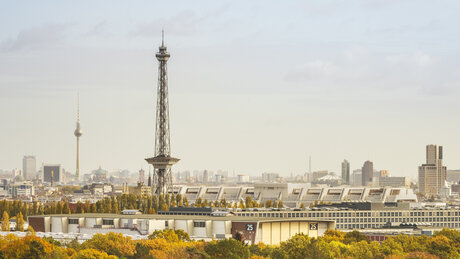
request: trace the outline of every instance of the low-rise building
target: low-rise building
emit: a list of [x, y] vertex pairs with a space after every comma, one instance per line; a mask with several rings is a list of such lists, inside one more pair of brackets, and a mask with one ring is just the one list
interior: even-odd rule
[[410, 186], [411, 182], [409, 177], [396, 177], [387, 176], [383, 177], [380, 177], [378, 181], [380, 187], [403, 187], [410, 188]]
[[311, 237], [318, 237], [323, 235], [326, 230], [330, 229], [334, 229], [334, 221], [300, 218], [286, 218], [258, 217], [236, 216], [230, 213], [215, 213], [206, 216], [198, 215], [133, 215], [111, 214], [95, 214], [87, 213], [85, 214], [28, 216], [29, 225], [33, 227], [35, 231], [40, 232], [65, 233], [74, 233], [89, 234], [115, 232], [127, 235], [147, 235], [152, 233], [156, 230], [173, 229], [179, 229], [187, 232], [192, 239], [200, 240], [202, 239], [207, 240], [228, 238], [233, 237], [238, 233], [242, 234], [246, 242], [253, 244], [260, 242], [270, 245], [275, 245], [290, 238], [298, 233], [304, 233]]

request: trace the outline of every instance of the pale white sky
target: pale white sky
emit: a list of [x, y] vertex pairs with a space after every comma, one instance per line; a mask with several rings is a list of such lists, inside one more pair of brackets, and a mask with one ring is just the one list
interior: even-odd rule
[[254, 175], [269, 171], [285, 175], [302, 173], [308, 169], [308, 155], [312, 156], [313, 170], [327, 169], [339, 173], [341, 160], [349, 159], [352, 169], [359, 168], [369, 158], [377, 169], [387, 169], [394, 175], [416, 176], [418, 165], [424, 162], [425, 144], [443, 144], [447, 169], [460, 169], [460, 106], [460, 38], [458, 31], [460, 2], [456, 1], [384, 0], [319, 0], [312, 1], [103, 1], [0, 1], [0, 169], [21, 168], [22, 157], [27, 154], [36, 155], [39, 163], [61, 163], [69, 171], [75, 171], [75, 146], [76, 94], [80, 91], [82, 135], [81, 141], [81, 165], [84, 173], [101, 166], [110, 170], [148, 168], [144, 158], [153, 155], [157, 72], [157, 62], [154, 57], [161, 40], [161, 29], [165, 28], [167, 45], [172, 57], [168, 65], [169, 74], [172, 154], [182, 159], [174, 170], [221, 169]]

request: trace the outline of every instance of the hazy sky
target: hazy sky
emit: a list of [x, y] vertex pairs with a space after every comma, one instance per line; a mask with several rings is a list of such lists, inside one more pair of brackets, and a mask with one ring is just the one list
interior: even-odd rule
[[161, 41], [161, 28], [166, 30], [166, 42], [172, 57], [168, 63], [172, 154], [181, 159], [174, 170], [219, 169], [255, 175], [264, 172], [277, 172], [284, 175], [304, 173], [308, 167], [308, 155], [312, 156], [312, 170], [326, 169], [339, 173], [342, 159], [349, 159], [352, 169], [360, 168], [366, 159], [373, 160], [375, 169], [388, 169], [392, 175], [416, 176], [418, 166], [425, 161], [425, 144], [444, 145], [445, 163], [449, 169], [460, 169], [460, 66], [459, 1], [405, 0], [209, 1], [0, 1], [0, 169], [22, 168], [22, 157], [27, 154], [36, 155], [38, 163], [61, 163], [68, 171], [75, 171], [75, 130], [77, 92], [80, 91], [82, 136], [81, 141], [81, 166], [84, 173], [101, 166], [107, 169], [148, 169], [144, 158], [153, 155], [157, 77], [157, 62], [154, 55]]

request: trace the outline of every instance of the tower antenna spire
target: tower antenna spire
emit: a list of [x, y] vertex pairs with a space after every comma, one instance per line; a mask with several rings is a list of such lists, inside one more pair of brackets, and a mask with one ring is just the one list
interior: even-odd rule
[[164, 29], [162, 29], [162, 47], [164, 47]]
[[79, 92], [77, 92], [77, 122], [79, 122]]
[[82, 135], [82, 131], [80, 127], [79, 114], [79, 91], [77, 94], [77, 117], [76, 128], [74, 132], [77, 142], [76, 153], [76, 180], [78, 181], [80, 178], [80, 150], [79, 139]]

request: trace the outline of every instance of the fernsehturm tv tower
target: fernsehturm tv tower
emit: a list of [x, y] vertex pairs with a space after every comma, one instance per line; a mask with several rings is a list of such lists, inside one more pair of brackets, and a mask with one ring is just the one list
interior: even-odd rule
[[156, 194], [160, 195], [161, 194], [166, 195], [168, 189], [172, 184], [171, 166], [178, 162], [178, 158], [171, 157], [170, 144], [169, 112], [168, 93], [167, 70], [167, 62], [170, 56], [164, 43], [164, 32], [162, 32], [162, 44], [159, 48], [159, 52], [156, 53], [156, 57], [159, 62], [158, 75], [157, 101], [156, 114], [155, 156], [151, 158], [147, 158], [146, 161], [154, 167], [154, 175], [156, 179]]
[[82, 135], [82, 131], [80, 127], [79, 114], [79, 97], [78, 95], [77, 102], [77, 119], [76, 128], [74, 132], [74, 136], [75, 135], [77, 139], [76, 156], [76, 177], [77, 181], [80, 180], [80, 154], [79, 143], [79, 139]]

